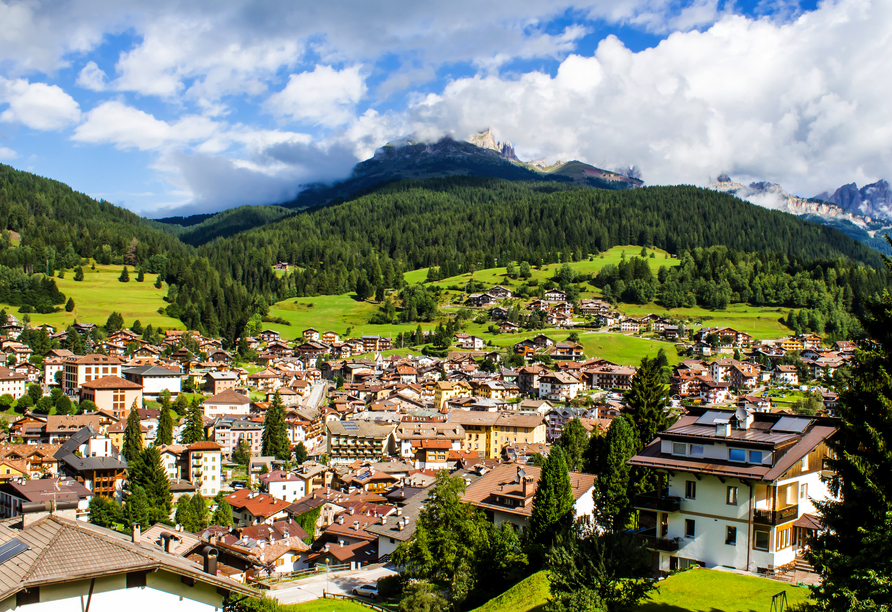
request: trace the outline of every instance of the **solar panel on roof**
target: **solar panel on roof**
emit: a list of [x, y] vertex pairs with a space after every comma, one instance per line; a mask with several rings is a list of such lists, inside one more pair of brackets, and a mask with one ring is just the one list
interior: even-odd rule
[[358, 427], [356, 423], [351, 421], [345, 421], [341, 423], [343, 427], [346, 431], [358, 431]]
[[4, 563], [10, 559], [29, 549], [29, 546], [23, 542], [15, 538], [14, 538], [0, 546], [0, 564]]
[[807, 419], [794, 417], [782, 417], [775, 425], [771, 427], [771, 432], [777, 432], [800, 433], [812, 422], [811, 419]]

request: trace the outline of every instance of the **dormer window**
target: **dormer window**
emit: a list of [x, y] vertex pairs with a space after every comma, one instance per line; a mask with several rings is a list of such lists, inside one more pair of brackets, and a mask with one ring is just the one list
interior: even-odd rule
[[672, 443], [672, 455], [686, 456], [686, 444], [682, 443]]
[[690, 456], [694, 457], [703, 458], [704, 448], [702, 445], [697, 445], [691, 444], [690, 449]]
[[728, 448], [728, 455], [729, 461], [738, 462], [746, 462], [746, 452], [744, 449], [732, 448]]
[[763, 460], [763, 455], [762, 451], [755, 451], [751, 450], [749, 453], [749, 463], [761, 464]]

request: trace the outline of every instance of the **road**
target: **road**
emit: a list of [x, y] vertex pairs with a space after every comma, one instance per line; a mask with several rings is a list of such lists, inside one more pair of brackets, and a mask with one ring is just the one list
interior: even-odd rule
[[313, 384], [309, 397], [307, 397], [303, 403], [304, 406], [308, 408], [318, 408], [323, 399], [325, 390], [327, 386], [327, 382]]
[[361, 584], [374, 583], [381, 577], [396, 574], [395, 570], [387, 566], [373, 566], [373, 568], [335, 574], [328, 577], [323, 574], [296, 581], [284, 588], [270, 591], [269, 595], [283, 604], [301, 603], [322, 598], [323, 591], [348, 595], [352, 594], [352, 589]]

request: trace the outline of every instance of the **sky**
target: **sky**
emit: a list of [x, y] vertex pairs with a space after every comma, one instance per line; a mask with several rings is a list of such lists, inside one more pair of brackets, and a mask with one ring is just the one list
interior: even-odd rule
[[145, 0], [0, 0], [0, 162], [70, 184], [75, 189], [152, 217], [216, 211], [239, 205], [287, 202], [307, 183], [339, 179], [386, 142], [414, 133], [433, 139], [448, 134], [460, 139], [490, 126], [500, 140], [511, 140], [520, 159], [580, 160], [608, 170], [635, 170], [647, 184], [708, 184], [724, 172], [739, 182], [772, 181], [798, 195], [811, 196], [853, 182], [860, 186], [892, 176], [892, 81], [887, 53], [892, 46], [892, 1], [846, 0], [798, 3], [792, 0], [546, 0], [415, 2], [407, 0], [295, 2]]

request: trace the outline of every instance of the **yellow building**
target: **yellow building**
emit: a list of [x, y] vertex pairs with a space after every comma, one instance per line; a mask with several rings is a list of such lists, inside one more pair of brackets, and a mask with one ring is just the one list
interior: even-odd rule
[[436, 410], [441, 410], [451, 398], [460, 397], [472, 397], [472, 390], [470, 385], [463, 381], [439, 381], [436, 385], [434, 396], [434, 406]]
[[498, 459], [504, 446], [508, 444], [521, 443], [535, 443], [544, 444], [546, 440], [546, 425], [544, 417], [539, 414], [520, 414], [513, 412], [488, 412], [455, 410], [450, 413], [448, 422], [462, 425], [465, 431], [465, 435], [462, 445], [462, 450], [481, 452], [485, 458]]
[[802, 351], [804, 347], [803, 342], [796, 338], [785, 338], [780, 341], [781, 348], [785, 351]]

